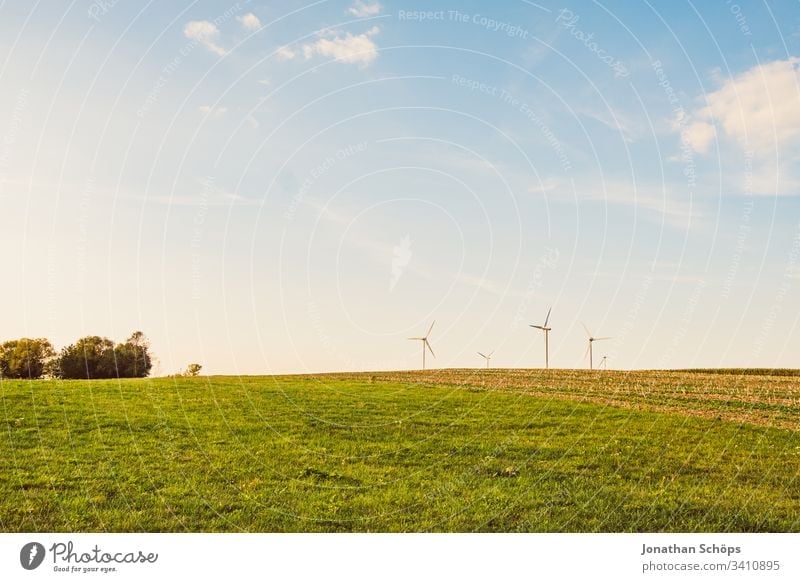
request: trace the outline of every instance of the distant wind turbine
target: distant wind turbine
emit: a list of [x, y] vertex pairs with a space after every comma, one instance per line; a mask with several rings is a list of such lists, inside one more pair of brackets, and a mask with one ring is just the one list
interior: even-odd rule
[[435, 358], [435, 355], [428, 340], [428, 338], [432, 330], [435, 323], [435, 319], [426, 334], [422, 337], [412, 337], [407, 339], [412, 340], [418, 340], [422, 342], [422, 370], [426, 370], [425, 369], [426, 347]]
[[607, 369], [607, 357], [608, 356], [604, 355], [601, 360], [600, 365], [599, 363], [598, 369]]
[[477, 352], [479, 356], [480, 356], [486, 360], [486, 368], [489, 368], [489, 365], [491, 357], [493, 353], [493, 351], [486, 354], [484, 354], [480, 352]]
[[604, 340], [611, 339], [611, 337], [594, 337], [585, 324], [581, 323], [588, 336], [588, 346], [587, 351], [584, 355], [584, 358], [587, 352], [589, 356], [590, 371], [593, 367], [592, 356], [593, 358], [592, 349], [592, 345], [594, 341], [599, 341]]
[[538, 325], [530, 324], [530, 327], [536, 328], [541, 330], [544, 332], [545, 342], [545, 359], [546, 369], [550, 368], [549, 367], [549, 332], [551, 328], [547, 326], [552, 308], [551, 306], [548, 311], [546, 318], [543, 325]]

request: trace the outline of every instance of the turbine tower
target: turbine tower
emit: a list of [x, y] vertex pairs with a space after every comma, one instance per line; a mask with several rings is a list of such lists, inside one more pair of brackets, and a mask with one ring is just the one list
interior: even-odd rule
[[587, 352], [589, 357], [589, 362], [590, 370], [594, 369], [593, 368], [593, 363], [592, 358], [593, 357], [592, 350], [592, 345], [594, 341], [598, 341], [610, 339], [612, 338], [607, 336], [601, 337], [594, 337], [585, 324], [582, 323], [582, 325], [587, 334], [588, 338], [588, 344], [587, 351], [584, 355], [584, 358]]
[[549, 332], [551, 328], [547, 326], [552, 308], [551, 306], [548, 311], [546, 318], [543, 325], [538, 325], [530, 324], [530, 327], [536, 328], [541, 330], [544, 332], [545, 342], [545, 359], [546, 369], [549, 369]]
[[412, 340], [418, 340], [422, 342], [422, 369], [424, 372], [425, 368], [426, 347], [435, 358], [435, 355], [428, 340], [428, 338], [432, 330], [435, 323], [435, 320], [434, 320], [427, 332], [423, 337], [412, 337], [407, 339]]
[[480, 352], [477, 352], [479, 356], [480, 356], [486, 360], [486, 368], [487, 368], [491, 367], [489, 365], [491, 357], [493, 353], [493, 351], [486, 354], [484, 354]]

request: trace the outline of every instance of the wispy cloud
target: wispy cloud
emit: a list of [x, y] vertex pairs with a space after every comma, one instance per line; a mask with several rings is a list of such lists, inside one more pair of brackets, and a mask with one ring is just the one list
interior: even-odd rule
[[638, 184], [634, 187], [633, 182], [614, 181], [602, 189], [586, 190], [586, 198], [602, 201], [616, 205], [624, 205], [638, 207], [653, 213], [667, 224], [673, 227], [685, 230], [699, 225], [702, 218], [702, 213], [692, 200], [677, 199], [672, 193], [672, 188], [666, 184]]
[[632, 143], [636, 141], [641, 134], [641, 130], [635, 122], [627, 115], [620, 111], [609, 109], [597, 110], [585, 108], [579, 111], [580, 114], [604, 125], [615, 132], [619, 133], [625, 142]]
[[[309, 196], [303, 198], [303, 204], [315, 211], [319, 220], [348, 228], [347, 242], [362, 251], [372, 262], [381, 267], [392, 265], [396, 252], [395, 247], [360, 233], [355, 229], [350, 228], [357, 217], [357, 213], [344, 208], [334, 208], [332, 204], [315, 197]], [[404, 270], [426, 278], [432, 278], [430, 272], [421, 268], [417, 260], [412, 263], [403, 265]]]
[[356, 0], [356, 2], [348, 8], [348, 12], [353, 15], [360, 18], [374, 16], [380, 13], [382, 9], [380, 2], [365, 2], [362, 0]]
[[216, 41], [219, 36], [219, 30], [215, 24], [209, 21], [189, 21], [184, 28], [184, 33], [185, 37], [199, 43], [212, 53], [222, 56], [228, 52], [225, 49], [216, 44]]
[[121, 195], [121, 198], [132, 200], [145, 200], [149, 203], [172, 206], [202, 207], [207, 206], [243, 206], [259, 204], [261, 202], [253, 198], [247, 198], [235, 192], [223, 188], [208, 180], [195, 179], [192, 183], [180, 187], [179, 191], [168, 194], [149, 194], [145, 196], [141, 194]]
[[[409, 253], [402, 266], [403, 270], [428, 280], [438, 280], [443, 277], [454, 280], [461, 284], [501, 297], [523, 297], [524, 293], [505, 283], [494, 280], [485, 275], [475, 275], [465, 272], [443, 273], [441, 269], [428, 267], [421, 258], [415, 253], [413, 262]], [[348, 243], [360, 248], [372, 260], [381, 266], [390, 265], [394, 268], [394, 262], [397, 258], [398, 250], [396, 246], [388, 245], [356, 233], [351, 229], [348, 233]], [[303, 202], [308, 206], [318, 212], [318, 217], [324, 221], [350, 227], [355, 219], [356, 214], [347, 210], [337, 209], [319, 199], [312, 197], [306, 197]], [[407, 237], [409, 246], [411, 237]]]
[[562, 181], [556, 178], [552, 177], [548, 177], [541, 181], [537, 184], [529, 187], [527, 192], [534, 193], [541, 193], [554, 191], [563, 185]]
[[389, 289], [393, 291], [414, 254], [411, 249], [412, 243], [410, 235], [406, 234], [397, 245], [393, 246], [393, 255], [391, 263], [391, 275]]
[[[582, 183], [574, 185], [551, 180], [545, 182], [549, 187], [548, 192], [554, 192], [551, 201], [557, 201], [560, 197], [572, 203], [577, 195], [578, 200], [602, 202], [610, 205], [635, 207], [646, 211], [651, 220], [661, 222], [678, 229], [685, 230], [699, 226], [703, 216], [698, 204], [691, 200], [686, 200], [676, 197], [674, 191], [684, 191], [679, 188], [673, 188], [669, 183], [641, 183], [636, 185], [632, 182], [623, 180], [608, 180], [599, 185], [591, 183]], [[539, 188], [531, 191], [541, 191]]]
[[249, 124], [251, 128], [256, 129], [260, 127], [260, 123], [255, 117], [253, 114], [248, 114], [246, 118], [245, 118], [248, 124]]
[[209, 105], [202, 105], [197, 108], [199, 113], [206, 116], [214, 118], [222, 117], [227, 111], [227, 107], [216, 107]]
[[473, 287], [485, 292], [501, 297], [521, 297], [525, 295], [517, 290], [512, 289], [510, 285], [493, 280], [485, 276], [478, 276], [466, 273], [459, 273], [456, 278], [459, 282], [468, 286]]
[[408, 142], [413, 143], [413, 150], [420, 160], [426, 161], [435, 159], [438, 164], [462, 171], [496, 174], [503, 175], [508, 171], [500, 161], [482, 157], [477, 153], [469, 151], [461, 145], [444, 140], [426, 137], [394, 137], [379, 139], [376, 143]]
[[325, 221], [348, 226], [355, 220], [355, 213], [351, 213], [336, 209], [330, 204], [319, 198], [312, 196], [305, 196], [302, 200], [303, 203], [318, 213], [319, 218]]

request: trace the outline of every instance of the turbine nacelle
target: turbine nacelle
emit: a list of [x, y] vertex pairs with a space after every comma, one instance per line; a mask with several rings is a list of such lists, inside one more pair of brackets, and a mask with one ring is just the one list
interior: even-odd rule
[[593, 369], [592, 352], [592, 346], [593, 342], [605, 340], [612, 339], [610, 336], [594, 337], [585, 324], [581, 323], [588, 337], [588, 344], [586, 352], [584, 354], [584, 359], [588, 353], [589, 359], [589, 367], [591, 371]]
[[425, 362], [426, 348], [431, 354], [434, 358], [436, 357], [428, 339], [429, 336], [435, 324], [435, 319], [423, 337], [414, 337], [406, 338], [409, 340], [422, 341], [422, 369], [425, 370]]
[[546, 317], [542, 325], [529, 324], [530, 327], [538, 329], [544, 331], [545, 343], [545, 368], [549, 370], [549, 332], [552, 328], [548, 327], [549, 318], [551, 313], [552, 308], [551, 306], [548, 310]]

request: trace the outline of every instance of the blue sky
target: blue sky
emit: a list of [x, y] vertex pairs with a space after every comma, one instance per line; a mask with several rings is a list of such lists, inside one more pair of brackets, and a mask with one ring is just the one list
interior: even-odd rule
[[538, 367], [543, 364], [543, 339], [528, 323], [539, 323], [552, 305], [551, 365], [583, 368], [586, 337], [581, 321], [596, 334], [614, 336], [594, 349], [615, 368], [711, 366], [797, 366], [800, 260], [800, 16], [797, 2], [567, 2], [383, 2], [97, 2], [0, 3], [0, 211], [4, 249], [3, 338], [47, 336], [59, 347], [90, 333], [122, 340], [135, 328], [149, 335], [163, 374], [199, 361], [209, 373], [261, 373], [418, 368], [418, 345], [404, 338], [422, 334], [433, 320], [434, 367], [482, 366], [476, 351], [494, 351], [493, 366]]

